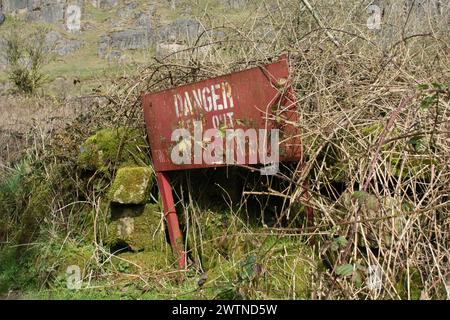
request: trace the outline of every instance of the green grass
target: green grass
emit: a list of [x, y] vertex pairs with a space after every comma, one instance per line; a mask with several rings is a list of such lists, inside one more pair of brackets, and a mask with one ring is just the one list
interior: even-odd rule
[[60, 283], [59, 287], [51, 289], [46, 289], [33, 291], [29, 291], [20, 296], [21, 299], [43, 300], [130, 300], [153, 300], [176, 299], [182, 300], [193, 299], [202, 299], [201, 295], [197, 292], [196, 281], [191, 281], [187, 280], [183, 284], [174, 286], [169, 286], [165, 288], [159, 288], [156, 286], [152, 288], [144, 288], [144, 282], [136, 284], [136, 281], [130, 280], [117, 284], [106, 281], [93, 283], [89, 286], [87, 284], [80, 289], [67, 289], [64, 282]]
[[97, 8], [95, 8], [91, 3], [87, 3], [86, 2], [84, 15], [88, 17], [90, 21], [96, 22], [99, 23], [103, 23], [113, 14], [113, 10], [108, 10]]
[[15, 290], [25, 291], [32, 290], [36, 290], [37, 286], [37, 282], [35, 276], [35, 268], [29, 260], [23, 261], [18, 260], [17, 255], [18, 247], [7, 247], [0, 250], [0, 296], [7, 294], [10, 290], [14, 291]]
[[7, 83], [9, 80], [8, 76], [6, 72], [0, 72], [0, 83], [3, 84]]
[[52, 81], [59, 77], [72, 78], [78, 78], [81, 80], [87, 80], [107, 76], [112, 71], [119, 69], [119, 66], [114, 64], [110, 64], [105, 60], [99, 58], [99, 57], [88, 54], [80, 53], [80, 54], [63, 57], [45, 66], [44, 70]]

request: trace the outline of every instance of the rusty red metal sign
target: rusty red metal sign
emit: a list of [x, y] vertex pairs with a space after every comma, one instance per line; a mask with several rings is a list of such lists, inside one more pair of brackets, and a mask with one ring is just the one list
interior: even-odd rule
[[186, 257], [167, 171], [211, 167], [238, 164], [250, 165], [301, 159], [302, 154], [295, 101], [290, 84], [287, 56], [282, 56], [277, 62], [230, 74], [154, 93], [143, 94], [141, 98], [148, 134], [154, 167], [157, 174], [158, 185], [161, 193], [170, 241], [174, 252], [178, 254], [178, 263], [181, 268], [186, 267]]
[[[183, 163], [174, 163], [172, 157], [173, 149], [178, 142], [173, 135], [175, 130], [184, 128], [194, 137], [194, 128], [200, 126], [200, 134], [205, 133], [209, 129], [216, 129], [224, 133], [228, 129], [265, 129], [269, 132], [276, 127], [279, 132], [279, 143], [280, 161], [297, 160], [301, 158], [301, 147], [298, 130], [295, 126], [297, 119], [294, 100], [289, 83], [289, 69], [286, 56], [282, 56], [277, 62], [254, 68], [154, 93], [142, 94], [142, 101], [151, 149], [153, 163], [156, 171], [168, 171], [210, 167], [231, 164], [227, 161], [208, 163], [194, 158], [193, 150], [190, 161]], [[249, 150], [243, 164], [249, 164], [262, 163], [257, 155], [252, 154], [256, 150]], [[195, 143], [189, 147], [195, 149]], [[224, 150], [228, 146], [224, 142]]]

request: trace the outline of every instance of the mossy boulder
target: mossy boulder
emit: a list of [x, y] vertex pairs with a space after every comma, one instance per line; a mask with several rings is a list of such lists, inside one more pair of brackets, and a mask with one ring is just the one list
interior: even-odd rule
[[144, 150], [147, 146], [144, 136], [137, 130], [133, 130], [121, 127], [112, 129], [102, 129], [85, 141], [80, 148], [80, 152], [77, 158], [77, 165], [84, 170], [100, 171], [106, 173], [110, 170], [124, 166], [135, 165], [146, 165], [148, 161], [146, 154]]
[[95, 261], [94, 257], [95, 249], [92, 245], [87, 244], [83, 245], [71, 242], [68, 242], [63, 248], [59, 255], [54, 258], [58, 260], [54, 264], [58, 265], [57, 271], [59, 276], [66, 280], [68, 268], [74, 266], [80, 268], [81, 277], [84, 277], [86, 271], [90, 263]]
[[134, 252], [146, 250], [151, 251], [166, 250], [167, 244], [162, 213], [157, 204], [149, 204], [145, 205], [112, 205], [111, 212], [111, 221], [108, 226], [108, 231], [104, 242], [112, 248], [118, 247], [119, 248], [128, 247]]
[[123, 204], [140, 204], [144, 203], [148, 200], [149, 190], [153, 183], [154, 178], [153, 170], [149, 167], [123, 167], [118, 170], [115, 178], [109, 192], [109, 197], [112, 202]]

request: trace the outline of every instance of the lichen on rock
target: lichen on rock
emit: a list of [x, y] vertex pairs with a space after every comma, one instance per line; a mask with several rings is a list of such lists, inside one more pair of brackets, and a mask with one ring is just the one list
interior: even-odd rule
[[109, 197], [112, 202], [123, 204], [144, 204], [148, 199], [148, 193], [153, 181], [153, 170], [149, 167], [123, 167], [118, 170], [115, 178], [109, 192]]

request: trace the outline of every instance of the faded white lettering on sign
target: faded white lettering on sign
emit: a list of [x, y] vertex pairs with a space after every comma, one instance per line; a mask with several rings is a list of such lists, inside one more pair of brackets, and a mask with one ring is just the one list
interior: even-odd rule
[[232, 126], [233, 122], [233, 112], [229, 111], [229, 110], [234, 108], [234, 102], [230, 85], [227, 81], [215, 84], [206, 86], [202, 88], [198, 88], [180, 93], [174, 94], [174, 107], [177, 118], [190, 117], [200, 113], [206, 113], [219, 111], [223, 111], [223, 114], [215, 114], [212, 119], [212, 121], [214, 128], [218, 128], [220, 123]]
[[194, 164], [218, 165], [223, 164], [233, 165], [238, 164], [252, 164], [261, 163], [269, 166], [263, 169], [261, 174], [268, 175], [273, 175], [278, 171], [279, 153], [279, 129], [258, 129], [250, 128], [244, 131], [243, 129], [225, 129], [225, 137], [219, 129], [212, 128], [208, 129], [204, 132], [201, 121], [194, 121], [194, 136], [187, 129], [181, 128], [177, 129], [172, 132], [171, 141], [176, 143], [171, 152], [171, 159], [174, 164], [181, 165], [188, 165], [192, 164], [192, 158]]

